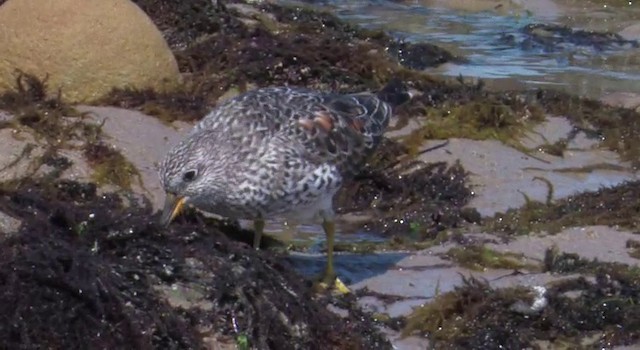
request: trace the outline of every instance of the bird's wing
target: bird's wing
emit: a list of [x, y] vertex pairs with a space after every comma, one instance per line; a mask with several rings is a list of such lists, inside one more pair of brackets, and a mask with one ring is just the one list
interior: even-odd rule
[[324, 94], [318, 100], [311, 104], [304, 110], [299, 112], [297, 117], [290, 120], [287, 128], [283, 130], [302, 145], [307, 156], [320, 162], [336, 165], [345, 175], [357, 173], [366, 159], [379, 143], [391, 117], [391, 107], [372, 94], [354, 94], [350, 95]]
[[355, 173], [365, 159], [380, 141], [391, 116], [391, 107], [373, 94], [341, 94], [323, 93], [301, 88], [273, 87], [254, 90], [238, 96], [222, 103], [201, 121], [193, 132], [203, 129], [216, 130], [226, 135], [253, 139], [257, 142], [281, 135], [300, 145], [308, 158], [317, 162], [333, 164], [350, 173]]
[[203, 129], [223, 131], [225, 133], [241, 133], [245, 135], [252, 133], [271, 136], [280, 131], [292, 119], [298, 118], [301, 111], [311, 104], [317, 103], [318, 98], [317, 93], [307, 89], [283, 87], [270, 87], [250, 91], [225, 101], [220, 104], [201, 120], [194, 130], [196, 132]]

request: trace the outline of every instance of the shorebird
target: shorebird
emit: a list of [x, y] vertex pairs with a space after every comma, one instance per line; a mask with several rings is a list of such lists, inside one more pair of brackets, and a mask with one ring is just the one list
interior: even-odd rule
[[232, 219], [253, 219], [255, 233], [253, 246], [259, 249], [266, 218], [290, 218], [297, 222], [321, 222], [326, 236], [327, 253], [326, 266], [317, 283], [324, 287], [331, 285], [339, 289], [346, 289], [336, 275], [333, 262], [333, 251], [335, 231], [335, 215], [332, 203], [333, 198], [345, 179], [358, 173], [381, 140], [392, 114], [392, 109], [382, 98], [370, 93], [340, 94], [290, 87], [266, 87], [243, 93], [222, 103], [207, 114], [180, 143], [170, 150], [160, 167], [160, 178], [167, 196], [160, 223], [168, 225], [187, 203], [198, 209]]

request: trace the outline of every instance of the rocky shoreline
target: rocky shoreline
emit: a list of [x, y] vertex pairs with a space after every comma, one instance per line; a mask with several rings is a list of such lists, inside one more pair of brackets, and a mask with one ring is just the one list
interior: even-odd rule
[[[636, 344], [640, 336], [635, 301], [639, 294], [637, 226], [638, 205], [636, 168], [640, 151], [639, 112], [550, 90], [497, 92], [487, 89], [482, 82], [450, 81], [429, 76], [422, 68], [466, 60], [434, 45], [402, 43], [382, 31], [363, 30], [322, 11], [267, 2], [135, 0], [159, 29], [175, 57], [183, 81], [173, 91], [117, 88], [99, 99], [81, 105], [68, 102], [41, 77], [25, 72], [17, 76], [12, 90], [0, 94], [0, 148], [11, 151], [0, 154], [0, 316], [0, 335], [6, 348], [31, 348], [322, 349], [459, 348], [611, 346]], [[381, 148], [361, 175], [348, 184], [336, 199], [346, 232], [370, 231], [384, 238], [383, 242], [339, 243], [338, 272], [355, 292], [349, 296], [315, 295], [305, 277], [323, 258], [270, 236], [265, 251], [250, 250], [251, 231], [191, 211], [168, 229], [156, 227], [154, 219], [163, 197], [154, 163], [215, 103], [253, 87], [289, 84], [342, 92], [375, 91], [395, 77], [408, 86], [414, 97], [396, 110], [396, 119]], [[532, 44], [552, 46], [579, 39], [594, 45], [628, 45], [632, 40], [550, 26], [526, 28]], [[547, 41], [544, 31], [558, 34], [563, 40]]]

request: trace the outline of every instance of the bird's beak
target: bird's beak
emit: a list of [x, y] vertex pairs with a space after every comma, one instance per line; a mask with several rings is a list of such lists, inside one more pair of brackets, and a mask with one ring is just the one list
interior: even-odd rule
[[186, 201], [186, 197], [179, 197], [171, 193], [167, 193], [166, 196], [164, 207], [160, 220], [160, 224], [166, 227], [171, 223], [176, 216], [180, 213], [183, 208]]

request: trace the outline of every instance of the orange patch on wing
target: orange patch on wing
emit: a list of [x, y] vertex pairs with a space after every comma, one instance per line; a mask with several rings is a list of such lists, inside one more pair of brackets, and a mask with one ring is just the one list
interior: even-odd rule
[[333, 120], [331, 117], [331, 115], [326, 112], [320, 111], [321, 112], [316, 112], [315, 115], [314, 122], [321, 128], [326, 132], [330, 132], [333, 128], [334, 124], [333, 125]]
[[363, 131], [365, 124], [366, 123], [362, 120], [358, 119], [354, 119], [353, 121], [352, 119], [351, 127], [355, 130], [361, 133]]
[[309, 119], [302, 119], [298, 120], [298, 122], [302, 127], [308, 130], [312, 130], [314, 127], [315, 126], [313, 121]]

